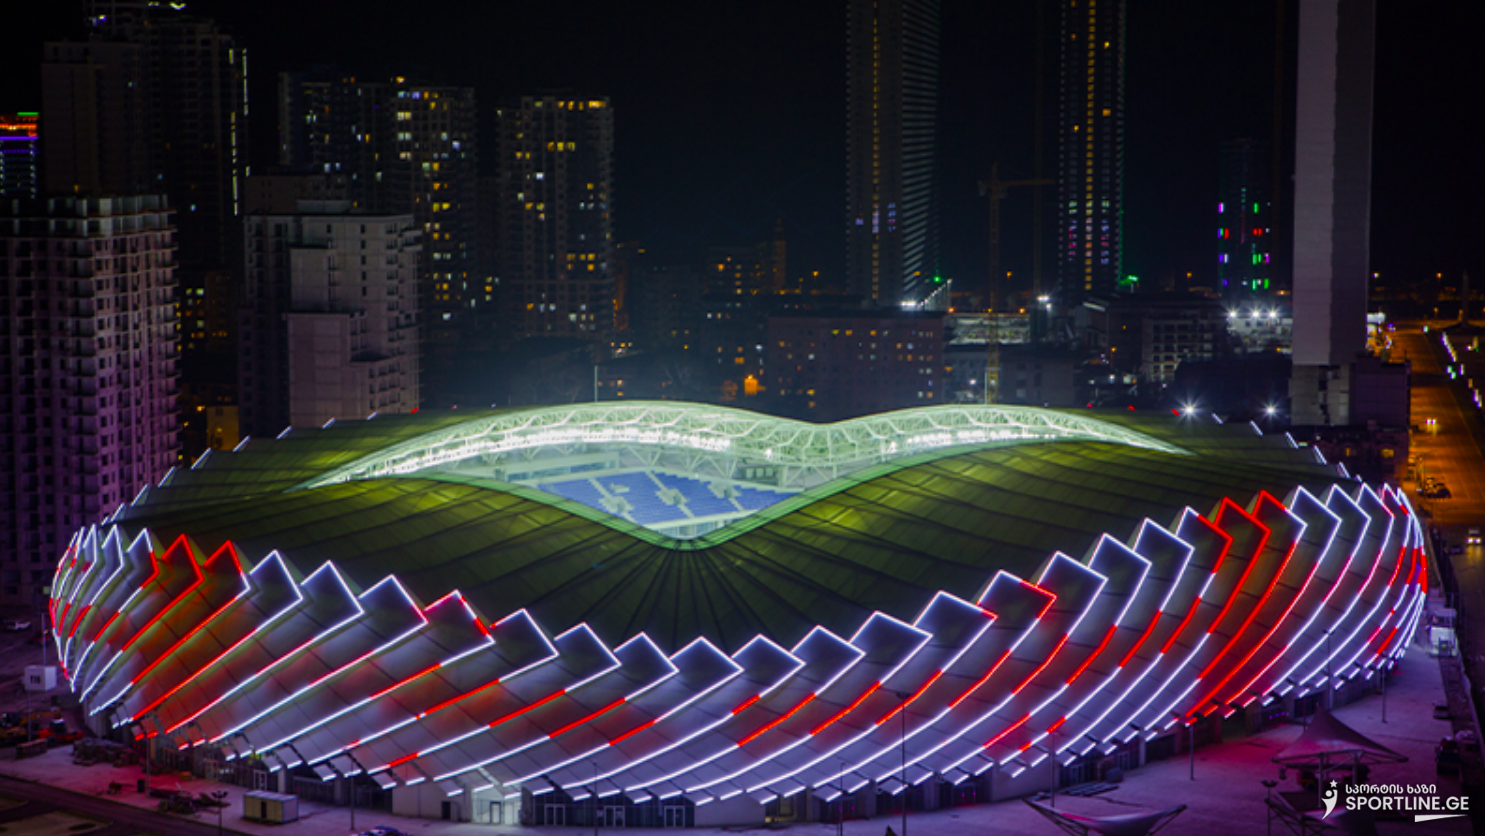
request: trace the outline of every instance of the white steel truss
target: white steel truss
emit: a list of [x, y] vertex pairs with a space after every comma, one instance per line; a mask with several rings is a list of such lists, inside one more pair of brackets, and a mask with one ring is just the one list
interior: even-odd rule
[[1021, 406], [959, 405], [916, 408], [821, 425], [703, 404], [638, 401], [557, 406], [499, 413], [450, 426], [378, 452], [321, 475], [300, 487], [309, 488], [353, 480], [403, 475], [477, 458], [491, 459], [543, 448], [573, 448], [579, 445], [646, 446], [690, 455], [694, 470], [731, 476], [740, 464], [776, 467], [780, 487], [806, 488], [871, 465], [948, 447], [991, 446], [1054, 441], [1097, 441], [1185, 455], [1186, 451], [1153, 437], [1107, 421], [1066, 412]]

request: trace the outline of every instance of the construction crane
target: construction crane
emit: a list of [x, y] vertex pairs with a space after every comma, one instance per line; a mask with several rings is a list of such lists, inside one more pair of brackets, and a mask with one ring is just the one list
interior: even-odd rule
[[[998, 163], [993, 163], [990, 181], [979, 182], [979, 194], [989, 198], [989, 285], [987, 295], [989, 314], [987, 341], [987, 365], [985, 379], [985, 403], [995, 403], [998, 393], [1000, 363], [997, 312], [1005, 309], [1002, 277], [1000, 265], [1000, 203], [1009, 188], [1025, 186], [1038, 187], [1055, 183], [1050, 179], [1029, 179], [1001, 181], [998, 175]], [[1040, 258], [1040, 218], [1036, 217], [1034, 222], [1033, 247], [1038, 265]], [[1040, 276], [1036, 275], [1033, 280], [1039, 282]]]
[[[981, 181], [978, 185], [980, 195], [989, 197], [989, 285], [987, 305], [992, 311], [1002, 309], [1004, 304], [1000, 266], [1000, 203], [1008, 189], [1015, 187], [1051, 185], [1056, 181], [1049, 179], [1027, 179], [1008, 181], [1001, 181], [998, 176], [998, 163], [994, 163], [989, 181]], [[1033, 241], [1034, 251], [1039, 251], [1039, 241]]]

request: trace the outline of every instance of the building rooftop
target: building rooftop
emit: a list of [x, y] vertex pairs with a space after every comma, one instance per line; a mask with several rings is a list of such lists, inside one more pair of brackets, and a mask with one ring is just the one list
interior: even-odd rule
[[[1080, 555], [1105, 532], [1124, 539], [1147, 518], [1169, 524], [1188, 505], [1205, 514], [1225, 497], [1246, 497], [1264, 489], [1281, 496], [1300, 484], [1317, 491], [1345, 478], [1282, 435], [1261, 436], [1253, 427], [1146, 414], [983, 407], [932, 407], [819, 426], [693, 404], [625, 403], [574, 407], [376, 417], [247, 441], [233, 453], [214, 453], [147, 489], [115, 518], [131, 530], [148, 527], [165, 543], [185, 532], [209, 552], [230, 538], [252, 562], [277, 549], [303, 576], [330, 559], [364, 589], [395, 572], [424, 601], [458, 588], [482, 613], [507, 613], [524, 607], [555, 632], [585, 621], [613, 641], [643, 631], [667, 648], [703, 635], [731, 652], [761, 632], [790, 643], [818, 624], [848, 634], [876, 609], [908, 620], [941, 589], [973, 597], [1000, 568], [1028, 577], [1057, 550]], [[567, 451], [613, 444], [647, 447], [658, 463], [689, 456], [697, 473], [740, 461], [739, 482], [768, 452], [798, 475], [801, 492], [692, 540], [677, 539], [573, 500], [476, 472], [469, 463], [497, 464], [496, 455], [540, 456], [536, 440]], [[669, 445], [633, 442], [668, 421]], [[905, 439], [948, 435], [916, 448]], [[986, 430], [991, 412], [1010, 422]], [[901, 456], [880, 454], [896, 438]], [[1031, 428], [1044, 437], [1008, 437]]]

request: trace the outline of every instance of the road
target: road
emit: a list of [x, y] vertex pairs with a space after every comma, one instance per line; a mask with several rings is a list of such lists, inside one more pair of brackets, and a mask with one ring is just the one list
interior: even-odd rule
[[0, 775], [0, 795], [29, 802], [23, 805], [0, 810], [0, 832], [25, 833], [25, 820], [53, 812], [60, 812], [89, 817], [110, 822], [105, 828], [88, 831], [87, 836], [130, 836], [142, 833], [157, 834], [161, 836], [216, 836], [219, 828], [214, 820], [210, 823], [191, 821], [101, 798], [91, 797], [37, 783], [25, 782]]
[[[1470, 428], [1478, 419], [1461, 405], [1443, 369], [1441, 357], [1446, 357], [1435, 333], [1423, 335], [1420, 323], [1398, 328], [1395, 345], [1412, 362], [1411, 397], [1413, 426], [1426, 427], [1428, 418], [1437, 421], [1433, 428], [1412, 433], [1412, 454], [1417, 456], [1421, 471], [1448, 485], [1453, 497], [1445, 500], [1424, 500], [1414, 491], [1416, 484], [1408, 483], [1410, 494], [1432, 513], [1433, 521], [1450, 545], [1463, 544], [1470, 526], [1485, 526], [1485, 455]], [[1477, 684], [1485, 677], [1485, 609], [1468, 606], [1485, 594], [1485, 546], [1468, 544], [1462, 553], [1450, 557], [1460, 591], [1460, 646], [1468, 655], [1463, 660], [1467, 675]], [[1446, 323], [1433, 323], [1430, 330]]]
[[[1470, 431], [1470, 422], [1477, 420], [1463, 411], [1452, 393], [1435, 349], [1437, 338], [1435, 334], [1423, 335], [1419, 323], [1400, 326], [1394, 337], [1396, 346], [1412, 363], [1412, 421], [1415, 426], [1424, 426], [1427, 418], [1437, 419], [1436, 432], [1415, 432], [1412, 436], [1412, 454], [1418, 456], [1420, 468], [1449, 487], [1453, 497], [1446, 500], [1423, 500], [1415, 493], [1409, 494], [1431, 511], [1436, 524], [1442, 526], [1450, 542], [1462, 542], [1470, 525], [1485, 525], [1485, 458]], [[1479, 564], [1483, 556], [1476, 549], [1469, 563]]]

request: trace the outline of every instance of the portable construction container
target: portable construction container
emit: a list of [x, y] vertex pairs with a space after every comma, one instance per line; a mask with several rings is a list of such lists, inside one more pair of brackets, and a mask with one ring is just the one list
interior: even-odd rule
[[262, 791], [252, 791], [244, 794], [244, 807], [243, 815], [247, 820], [273, 823], [286, 823], [298, 820], [298, 796]]

